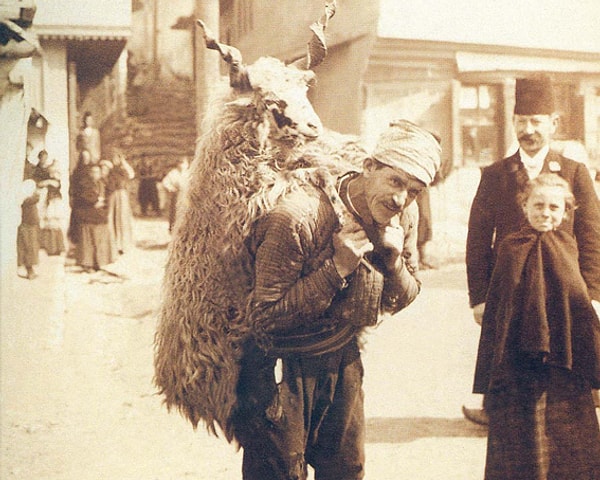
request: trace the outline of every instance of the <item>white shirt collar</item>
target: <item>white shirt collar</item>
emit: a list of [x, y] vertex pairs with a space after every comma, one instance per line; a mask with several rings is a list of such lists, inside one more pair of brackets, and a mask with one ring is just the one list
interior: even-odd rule
[[546, 145], [532, 157], [527, 154], [522, 148], [519, 148], [519, 152], [521, 161], [526, 168], [531, 169], [537, 169], [537, 167], [542, 168], [544, 160], [549, 152], [549, 145]]

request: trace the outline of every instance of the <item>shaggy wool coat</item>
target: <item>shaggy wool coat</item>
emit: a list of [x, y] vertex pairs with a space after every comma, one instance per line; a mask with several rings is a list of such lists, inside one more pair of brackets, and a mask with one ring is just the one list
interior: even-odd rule
[[[506, 235], [519, 229], [526, 222], [523, 210], [518, 200], [518, 195], [529, 179], [518, 152], [511, 156], [482, 169], [480, 183], [472, 204], [469, 221], [466, 250], [466, 260], [470, 307], [485, 302], [488, 289], [497, 254], [497, 247]], [[544, 161], [542, 173], [555, 172], [569, 182], [575, 196], [577, 207], [571, 219], [566, 222], [564, 229], [576, 237], [579, 250], [581, 271], [593, 300], [600, 300], [600, 205], [587, 168], [581, 163], [563, 157], [551, 150]]]

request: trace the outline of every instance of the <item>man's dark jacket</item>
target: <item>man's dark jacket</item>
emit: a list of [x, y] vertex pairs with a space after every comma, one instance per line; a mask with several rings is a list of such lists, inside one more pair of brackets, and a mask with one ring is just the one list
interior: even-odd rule
[[[497, 246], [506, 235], [519, 229], [526, 220], [522, 207], [519, 203], [518, 196], [528, 181], [528, 176], [517, 151], [514, 155], [483, 168], [479, 185], [471, 207], [468, 229], [466, 252], [466, 260], [470, 307], [485, 302], [493, 268], [495, 263]], [[551, 150], [544, 161], [542, 173], [556, 173], [568, 181], [575, 196], [577, 208], [562, 228], [576, 236], [579, 251], [580, 268], [592, 299], [600, 301], [600, 204], [587, 168], [584, 164], [566, 158]]]

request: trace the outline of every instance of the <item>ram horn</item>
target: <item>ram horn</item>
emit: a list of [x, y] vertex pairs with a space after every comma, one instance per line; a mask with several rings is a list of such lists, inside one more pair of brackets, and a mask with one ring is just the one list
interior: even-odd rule
[[334, 15], [336, 11], [336, 3], [335, 0], [325, 5], [325, 12], [320, 19], [313, 23], [310, 27], [313, 33], [313, 35], [307, 46], [307, 55], [293, 62], [292, 65], [304, 70], [312, 69], [321, 63], [325, 58], [327, 54], [327, 47], [325, 37], [325, 30], [328, 24], [328, 22]]
[[205, 42], [207, 48], [218, 51], [225, 62], [229, 64], [229, 70], [230, 86], [238, 90], [246, 91], [251, 89], [251, 87], [245, 65], [243, 64], [241, 52], [234, 47], [217, 42], [213, 34], [208, 28], [202, 20], [198, 19], [197, 23], [202, 29]]

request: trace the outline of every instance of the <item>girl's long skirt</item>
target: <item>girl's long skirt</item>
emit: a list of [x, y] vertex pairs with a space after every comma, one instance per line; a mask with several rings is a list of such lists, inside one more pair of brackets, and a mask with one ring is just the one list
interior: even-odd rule
[[39, 225], [20, 224], [17, 233], [17, 258], [18, 266], [23, 266], [30, 267], [39, 264], [40, 237], [40, 229]]
[[489, 426], [485, 480], [600, 480], [600, 430], [589, 383], [569, 370], [541, 365], [534, 368], [523, 368], [487, 394], [485, 398], [485, 407], [489, 417]]
[[112, 263], [117, 259], [114, 250], [109, 229], [107, 224], [80, 224], [80, 240], [77, 246], [76, 254], [77, 264], [85, 268], [99, 268]]
[[128, 193], [126, 189], [118, 189], [111, 194], [109, 201], [109, 215], [108, 220], [112, 237], [115, 247], [120, 253], [124, 253], [132, 248], [133, 244], [133, 214]]

